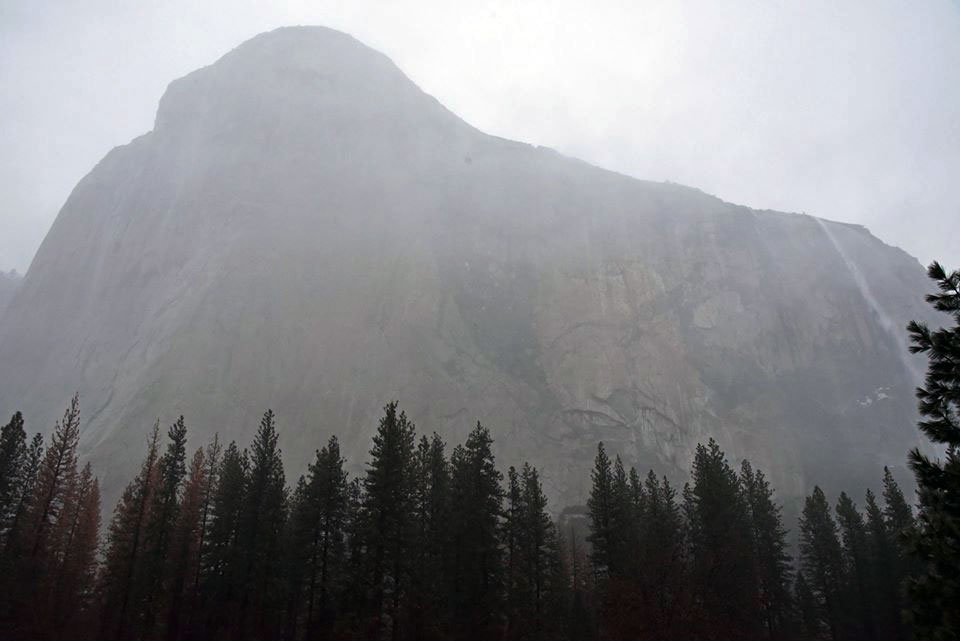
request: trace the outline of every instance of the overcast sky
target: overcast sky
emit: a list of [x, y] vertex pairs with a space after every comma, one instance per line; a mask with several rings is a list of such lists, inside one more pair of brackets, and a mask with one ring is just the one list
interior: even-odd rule
[[960, 268], [960, 1], [837, 0], [698, 2], [688, 0], [439, 2], [251, 2], [244, 0], [82, 1], [0, 0], [0, 268], [24, 271], [71, 189], [107, 151], [151, 129], [159, 98], [170, 81], [214, 60], [247, 38], [285, 24], [321, 24], [346, 31], [391, 57], [416, 83], [470, 123], [487, 132], [544, 146], [635, 177], [685, 183], [733, 202], [864, 224], [887, 243], [902, 247], [924, 262], [937, 258]]

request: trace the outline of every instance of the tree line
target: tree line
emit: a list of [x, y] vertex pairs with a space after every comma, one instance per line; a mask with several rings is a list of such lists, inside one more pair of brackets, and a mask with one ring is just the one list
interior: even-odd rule
[[0, 542], [3, 546], [2, 611], [4, 638], [76, 639], [789, 639], [906, 639], [910, 633], [898, 615], [904, 606], [899, 587], [911, 568], [898, 532], [915, 527], [911, 509], [888, 470], [884, 474], [883, 507], [868, 491], [865, 517], [845, 493], [832, 511], [819, 487], [808, 499], [800, 522], [800, 571], [794, 572], [779, 508], [764, 474], [745, 461], [736, 473], [715, 441], [697, 447], [689, 481], [679, 495], [665, 477], [628, 470], [599, 443], [588, 504], [589, 534], [580, 542], [575, 527], [565, 534], [552, 519], [538, 469], [527, 464], [503, 474], [496, 468], [490, 432], [480, 424], [451, 453], [439, 435], [421, 436], [395, 402], [385, 406], [363, 475], [350, 478], [336, 438], [331, 437], [292, 488], [286, 483], [274, 414], [268, 410], [249, 449], [215, 441], [188, 455], [186, 424], [181, 416], [162, 437], [155, 425], [138, 474], [125, 488], [99, 544], [99, 489], [89, 464], [78, 468], [79, 405], [75, 396], [45, 448], [39, 436], [27, 441], [21, 414], [15, 414], [0, 436]]
[[0, 637], [7, 639], [189, 640], [196, 639], [587, 640], [652, 639], [777, 640], [857, 640], [956, 639], [958, 619], [960, 480], [956, 447], [960, 444], [960, 273], [947, 274], [935, 263], [929, 271], [941, 290], [927, 300], [956, 319], [956, 327], [934, 330], [916, 322], [910, 325], [914, 351], [929, 355], [928, 377], [919, 392], [922, 431], [946, 450], [942, 460], [910, 452], [919, 487], [917, 515], [886, 468], [879, 497], [867, 491], [861, 508], [844, 492], [832, 506], [819, 486], [807, 497], [797, 527], [800, 542], [793, 559], [781, 511], [767, 477], [745, 460], [736, 471], [714, 440], [697, 446], [688, 482], [679, 490], [651, 470], [644, 478], [599, 444], [590, 481], [586, 535], [552, 520], [539, 471], [528, 463], [503, 475], [495, 464], [490, 431], [479, 424], [452, 452], [438, 435], [421, 436], [395, 402], [385, 406], [363, 473], [351, 478], [334, 436], [292, 486], [286, 482], [274, 413], [267, 411], [249, 448], [214, 441], [188, 454], [186, 424], [181, 416], [161, 438], [159, 424], [153, 427], [138, 474], [128, 483], [101, 535], [99, 485], [90, 465], [78, 462], [79, 404], [75, 396], [45, 444], [40, 434], [29, 440], [19, 412], [0, 431]]

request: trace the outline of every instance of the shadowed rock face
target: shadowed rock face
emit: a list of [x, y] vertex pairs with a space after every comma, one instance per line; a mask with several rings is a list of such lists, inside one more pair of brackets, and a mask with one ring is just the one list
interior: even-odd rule
[[688, 467], [696, 443], [713, 435], [735, 460], [745, 455], [769, 473], [784, 497], [796, 496], [814, 482], [857, 490], [877, 480], [881, 464], [900, 466], [915, 437], [912, 364], [904, 356], [902, 329], [908, 319], [926, 317], [924, 272], [916, 260], [856, 227], [798, 215], [741, 208], [687, 187], [634, 180], [542, 149], [485, 135], [460, 120], [408, 80], [387, 58], [343, 34], [322, 28], [288, 28], [255, 37], [213, 64], [172, 83], [160, 103], [154, 130], [107, 155], [75, 188], [42, 246], [0, 328], [0, 412], [23, 409], [33, 429], [49, 429], [73, 391], [80, 390], [84, 415], [83, 447], [97, 466], [110, 501], [138, 464], [150, 426], [185, 414], [196, 446], [215, 434], [247, 443], [268, 406], [277, 411], [289, 472], [299, 474], [317, 446], [335, 432], [355, 467], [363, 462], [383, 404], [395, 397], [423, 431], [460, 441], [478, 419], [492, 429], [502, 465], [528, 460], [543, 468], [551, 497], [566, 503], [583, 501], [598, 440], [631, 463], [677, 475]]

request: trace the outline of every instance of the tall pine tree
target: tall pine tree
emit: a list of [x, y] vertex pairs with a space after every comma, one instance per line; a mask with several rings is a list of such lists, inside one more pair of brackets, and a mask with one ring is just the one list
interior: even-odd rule
[[913, 539], [913, 551], [921, 565], [919, 575], [910, 584], [914, 623], [918, 637], [924, 639], [960, 639], [960, 496], [960, 271], [947, 272], [935, 261], [928, 267], [928, 276], [936, 282], [939, 292], [927, 295], [926, 299], [935, 309], [951, 315], [953, 326], [932, 330], [923, 323], [914, 321], [908, 325], [911, 341], [910, 352], [926, 354], [928, 361], [925, 384], [917, 390], [920, 414], [925, 418], [919, 423], [920, 430], [937, 446], [945, 449], [944, 460], [932, 460], [917, 449], [910, 453], [909, 460], [917, 480], [919, 502], [919, 527]]
[[844, 614], [842, 597], [845, 578], [842, 547], [838, 535], [838, 530], [825, 495], [819, 487], [815, 487], [812, 494], [806, 498], [800, 522], [800, 567], [816, 608], [817, 621], [809, 620], [805, 622], [805, 627], [826, 629], [832, 641], [844, 639], [847, 632], [843, 625]]
[[246, 450], [241, 451], [234, 441], [225, 448], [217, 474], [217, 484], [211, 500], [210, 511], [210, 521], [201, 550], [202, 556], [200, 582], [200, 609], [206, 636], [215, 637], [240, 618], [241, 584], [244, 578], [244, 562], [241, 523], [247, 499], [246, 495], [250, 463]]
[[845, 492], [841, 492], [836, 509], [837, 521], [841, 535], [842, 547], [846, 572], [843, 588], [843, 601], [849, 622], [848, 627], [859, 639], [874, 639], [876, 635], [876, 627], [872, 609], [876, 603], [875, 584], [869, 551], [869, 542], [865, 523], [855, 504]]
[[241, 638], [269, 638], [279, 636], [282, 602], [279, 597], [282, 585], [281, 568], [281, 547], [286, 515], [286, 492], [285, 477], [273, 411], [266, 410], [250, 451], [250, 470], [246, 480], [243, 505], [240, 512], [240, 551], [243, 557], [243, 567], [240, 586], [240, 615], [234, 632]]
[[388, 638], [394, 641], [401, 638], [401, 607], [410, 576], [410, 560], [409, 555], [414, 528], [414, 459], [415, 427], [402, 411], [398, 413], [397, 401], [386, 406], [373, 442], [364, 483], [365, 494], [363, 507], [367, 526], [364, 532], [364, 541], [368, 557], [371, 617], [370, 624], [375, 638]]
[[616, 530], [615, 513], [614, 478], [612, 464], [606, 452], [603, 442], [599, 442], [591, 477], [592, 484], [587, 503], [589, 518], [590, 535], [587, 540], [592, 546], [590, 558], [597, 580], [601, 582], [608, 576], [621, 574], [621, 568], [617, 567], [618, 556], [616, 543], [620, 535]]
[[490, 432], [479, 423], [468, 437], [465, 444], [455, 448], [451, 458], [452, 495], [451, 514], [452, 594], [453, 620], [457, 628], [458, 637], [462, 639], [492, 638], [501, 625], [502, 610], [501, 593], [503, 576], [500, 540], [500, 524], [504, 494], [501, 484], [503, 475], [496, 469], [491, 447], [493, 442]]
[[772, 489], [761, 471], [753, 469], [747, 460], [742, 462], [740, 478], [747, 504], [752, 532], [753, 553], [758, 585], [760, 614], [767, 638], [772, 640], [781, 638], [790, 625], [790, 614], [792, 607], [790, 587], [792, 580], [791, 557], [787, 551], [786, 531], [783, 526], [780, 506], [774, 503]]
[[155, 424], [148, 443], [147, 452], [138, 474], [126, 487], [115, 509], [107, 533], [106, 552], [99, 579], [100, 605], [101, 609], [100, 638], [122, 641], [133, 637], [138, 626], [139, 614], [137, 608], [143, 582], [142, 568], [145, 549], [145, 530], [150, 514], [158, 484], [158, 448], [159, 426]]
[[172, 578], [168, 558], [176, 524], [178, 519], [181, 486], [186, 474], [186, 447], [187, 429], [182, 415], [168, 430], [166, 450], [159, 460], [157, 470], [157, 488], [153, 495], [144, 530], [144, 553], [142, 573], [142, 586], [138, 602], [140, 636], [146, 638], [156, 638], [165, 619]]
[[297, 571], [301, 578], [294, 587], [294, 636], [300, 620], [307, 639], [327, 637], [334, 623], [334, 614], [339, 606], [335, 598], [341, 586], [345, 543], [344, 539], [348, 505], [348, 481], [336, 436], [330, 438], [326, 446], [316, 452], [315, 461], [310, 465], [291, 516], [291, 535]]
[[419, 441], [415, 457], [415, 475], [414, 506], [416, 527], [414, 542], [416, 561], [413, 570], [409, 611], [411, 638], [425, 640], [443, 638], [449, 623], [447, 619], [446, 597], [448, 586], [446, 582], [450, 567], [449, 542], [451, 487], [449, 463], [446, 458], [444, 442], [435, 432], [430, 439], [424, 436]]
[[752, 537], [748, 509], [736, 473], [732, 470], [718, 444], [711, 439], [706, 447], [698, 444], [691, 473], [692, 483], [685, 496], [685, 509], [689, 530], [693, 589], [703, 616], [702, 636], [706, 638], [729, 639], [754, 638], [759, 628], [757, 583], [753, 567]]
[[18, 502], [18, 491], [21, 486], [22, 479], [27, 470], [27, 443], [23, 418], [20, 412], [16, 412], [11, 418], [10, 422], [0, 428], [0, 550], [2, 550], [12, 524]]

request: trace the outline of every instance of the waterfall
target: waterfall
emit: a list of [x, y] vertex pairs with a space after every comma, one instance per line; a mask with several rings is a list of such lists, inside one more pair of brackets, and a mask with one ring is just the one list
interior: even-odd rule
[[850, 273], [859, 292], [864, 300], [874, 312], [882, 328], [892, 339], [897, 348], [898, 355], [906, 370], [912, 374], [915, 380], [922, 380], [922, 374], [914, 362], [909, 359], [905, 337], [898, 326], [880, 306], [875, 297], [866, 279], [857, 265], [853, 262], [828, 226], [821, 218], [813, 217], [830, 241]]

